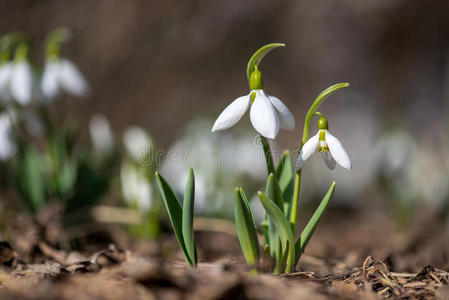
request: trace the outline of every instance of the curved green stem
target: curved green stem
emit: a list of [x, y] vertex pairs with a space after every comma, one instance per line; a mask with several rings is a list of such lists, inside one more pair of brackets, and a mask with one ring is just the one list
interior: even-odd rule
[[267, 139], [261, 135], [260, 134], [260, 138], [263, 148], [264, 154], [266, 161], [268, 174], [274, 173], [275, 171], [275, 169], [272, 154], [271, 149], [269, 143]]
[[[339, 83], [329, 87], [320, 93], [315, 100], [309, 109], [306, 116], [304, 126], [303, 135], [299, 149], [300, 151], [302, 147], [306, 142], [309, 138], [309, 133], [312, 119], [316, 111], [325, 99], [330, 95], [336, 91], [342, 88], [348, 87], [350, 83]], [[301, 180], [302, 171], [300, 168], [296, 173], [295, 180], [294, 193], [292, 201], [292, 207], [290, 219], [291, 225], [294, 233], [296, 230], [297, 219], [299, 199]]]

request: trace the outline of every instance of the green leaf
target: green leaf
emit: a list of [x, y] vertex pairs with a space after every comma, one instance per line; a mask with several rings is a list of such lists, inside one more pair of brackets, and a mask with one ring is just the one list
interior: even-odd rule
[[23, 178], [18, 180], [22, 180], [22, 188], [24, 193], [29, 200], [31, 209], [35, 212], [46, 203], [46, 195], [44, 181], [44, 172], [42, 159], [38, 152], [34, 148], [30, 147], [24, 147], [23, 170]]
[[155, 175], [162, 198], [175, 233], [177, 239], [184, 254], [185, 259], [187, 264], [194, 267], [194, 260], [190, 257], [185, 245], [182, 229], [182, 218], [183, 212], [179, 201], [176, 195], [171, 187], [163, 177], [156, 171]]
[[182, 232], [186, 249], [190, 258], [193, 258], [194, 265], [196, 266], [198, 262], [196, 247], [194, 239], [193, 225], [194, 213], [194, 206], [195, 184], [194, 174], [192, 167], [189, 170], [189, 176], [186, 187], [184, 197], [182, 212]]
[[236, 229], [240, 245], [246, 261], [250, 266], [256, 265], [259, 259], [259, 243], [258, 239], [257, 232], [254, 220], [248, 201], [242, 189], [235, 188], [235, 203], [234, 208]]
[[293, 165], [291, 160], [290, 151], [285, 151], [276, 169], [275, 174], [282, 192], [283, 196], [284, 204], [283, 209], [285, 214], [289, 219], [294, 187], [294, 172]]
[[335, 188], [336, 183], [334, 181], [318, 207], [311, 218], [301, 234], [295, 245], [296, 253], [295, 264], [298, 262], [300, 257], [304, 251], [307, 245], [315, 230], [326, 210], [332, 198]]
[[254, 70], [254, 66], [258, 66], [266, 54], [272, 50], [279, 47], [283, 47], [286, 45], [283, 43], [270, 43], [260, 48], [253, 54], [248, 62], [247, 67], [247, 76], [248, 82], [251, 74]]
[[[268, 216], [268, 229], [270, 252], [271, 256], [275, 258], [276, 262], [275, 273], [279, 273], [281, 268], [280, 264], [282, 260], [282, 251], [280, 245], [280, 239], [278, 231], [272, 220], [270, 216]], [[275, 204], [283, 211], [283, 207], [284, 201], [283, 201], [281, 189], [276, 179], [275, 175], [272, 172], [268, 177], [266, 187], [265, 194], [268, 199], [272, 199]]]
[[308, 113], [307, 113], [305, 121], [302, 141], [302, 145], [308, 140], [309, 136], [309, 131], [312, 119], [314, 114], [325, 99], [332, 94], [338, 90], [342, 88], [345, 88], [349, 86], [349, 83], [339, 83], [329, 87], [320, 93], [317, 97], [314, 102], [309, 109]]
[[290, 224], [285, 217], [282, 211], [273, 201], [268, 198], [262, 193], [258, 192], [259, 198], [267, 213], [273, 222], [279, 232], [279, 235], [281, 240], [283, 251], [287, 250], [288, 255], [286, 263], [286, 272], [291, 272], [294, 268], [295, 249], [294, 244], [294, 238], [293, 233], [291, 229]]

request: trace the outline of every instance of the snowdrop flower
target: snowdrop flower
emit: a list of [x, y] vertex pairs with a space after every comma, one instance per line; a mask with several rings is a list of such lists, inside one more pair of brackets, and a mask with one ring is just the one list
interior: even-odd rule
[[135, 162], [140, 162], [144, 159], [146, 159], [145, 155], [147, 155], [151, 149], [152, 145], [151, 139], [147, 133], [141, 128], [136, 126], [129, 126], [125, 131], [123, 135], [123, 142], [127, 152]]
[[49, 33], [47, 37], [46, 50], [46, 61], [40, 85], [41, 91], [43, 95], [46, 99], [51, 100], [63, 92], [80, 97], [86, 95], [89, 89], [88, 84], [79, 70], [72, 62], [67, 59], [61, 57], [60, 53], [61, 43], [70, 40], [72, 35], [70, 30], [66, 28], [56, 28]]
[[107, 119], [104, 115], [100, 114], [96, 114], [90, 119], [89, 124], [89, 130], [91, 138], [92, 143], [96, 152], [100, 154], [106, 155], [111, 153], [114, 149], [114, 137], [109, 123]]
[[152, 191], [152, 187], [150, 183], [145, 174], [145, 170], [141, 168], [137, 168], [133, 165], [128, 163], [124, 163], [121, 168], [120, 176], [121, 182], [122, 193], [125, 200], [129, 205], [136, 205], [140, 211], [146, 212], [150, 210], [152, 206], [153, 202]]
[[86, 95], [89, 89], [86, 81], [76, 66], [70, 61], [64, 58], [58, 58], [52, 57], [47, 60], [44, 69], [41, 82], [41, 90], [43, 95], [49, 100], [53, 99], [60, 94], [61, 90], [69, 94], [80, 97]]
[[327, 167], [332, 170], [336, 167], [336, 162], [343, 167], [350, 170], [352, 168], [350, 159], [339, 140], [328, 131], [328, 121], [320, 113], [316, 113], [321, 116], [318, 122], [319, 130], [317, 134], [309, 139], [302, 147], [298, 157], [296, 167], [300, 170], [303, 166], [305, 161], [317, 150], [322, 153], [322, 157]]
[[220, 114], [213, 126], [212, 132], [227, 129], [235, 125], [250, 107], [250, 117], [253, 127], [263, 136], [272, 139], [276, 137], [280, 128], [294, 130], [295, 126], [295, 121], [293, 115], [283, 102], [276, 97], [267, 95], [263, 89], [263, 81], [261, 73], [256, 66], [250, 77], [250, 93], [235, 100]]
[[33, 87], [33, 77], [32, 70], [27, 58], [28, 47], [23, 43], [18, 46], [15, 55], [15, 60], [13, 63], [10, 76], [10, 94], [18, 103], [22, 105], [26, 105], [30, 103], [32, 97]]

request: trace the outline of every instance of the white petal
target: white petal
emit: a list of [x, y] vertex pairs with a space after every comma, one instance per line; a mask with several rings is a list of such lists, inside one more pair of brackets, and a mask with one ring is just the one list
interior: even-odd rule
[[333, 158], [329, 151], [323, 151], [325, 152], [321, 152], [322, 156], [323, 159], [327, 167], [331, 170], [333, 170], [334, 169], [336, 165], [336, 161]]
[[297, 170], [302, 168], [304, 164], [304, 163], [317, 149], [319, 141], [319, 134], [317, 134], [311, 138], [305, 143], [301, 149], [300, 153], [299, 153], [296, 165]]
[[352, 168], [350, 159], [339, 140], [334, 136], [327, 130], [325, 132], [325, 139], [328, 145], [330, 153], [337, 163], [343, 167], [350, 170]]
[[268, 96], [269, 99], [272, 104], [275, 108], [278, 114], [278, 116], [280, 123], [280, 127], [284, 129], [293, 130], [295, 129], [295, 120], [292, 114], [285, 104], [279, 99], [273, 96]]
[[41, 83], [41, 90], [44, 96], [48, 99], [52, 99], [58, 95], [59, 91], [59, 85], [58, 81], [59, 73], [59, 61], [51, 60], [46, 63], [43, 73]]
[[275, 109], [268, 98], [263, 92], [262, 90], [255, 90], [256, 94], [255, 100], [251, 107], [250, 112], [250, 118], [253, 125], [256, 130], [263, 136], [268, 138], [273, 139], [277, 136], [279, 129], [279, 121]]
[[33, 84], [33, 77], [31, 69], [29, 63], [25, 61], [21, 61], [14, 64], [12, 71], [11, 77], [10, 90], [11, 94], [16, 101], [21, 104], [24, 105], [28, 104], [31, 100]]
[[100, 114], [96, 114], [89, 120], [89, 130], [92, 142], [94, 148], [99, 154], [106, 155], [110, 154], [114, 149], [114, 138], [108, 119], [104, 115]]
[[60, 63], [59, 70], [59, 81], [62, 88], [68, 93], [72, 94], [76, 96], [83, 96], [87, 94], [89, 89], [86, 81], [78, 69], [73, 63], [66, 59], [61, 59], [59, 65]]
[[250, 99], [249, 95], [248, 95], [237, 98], [228, 106], [225, 109], [219, 116], [213, 125], [212, 132], [227, 129], [235, 125], [241, 118], [244, 114], [248, 108], [250, 103]]

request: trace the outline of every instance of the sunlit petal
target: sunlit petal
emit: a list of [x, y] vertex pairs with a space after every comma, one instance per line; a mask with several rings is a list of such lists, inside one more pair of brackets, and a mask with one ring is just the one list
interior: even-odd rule
[[280, 128], [291, 130], [295, 130], [295, 120], [293, 116], [293, 115], [284, 103], [279, 99], [273, 96], [268, 96], [269, 99], [272, 104], [275, 108], [277, 112], [280, 124]]
[[213, 125], [212, 132], [227, 129], [235, 125], [241, 118], [245, 113], [248, 108], [250, 103], [250, 99], [249, 95], [248, 95], [237, 98], [228, 106], [225, 109], [219, 116]]
[[33, 84], [33, 77], [31, 69], [29, 63], [25, 61], [21, 61], [14, 64], [11, 75], [10, 90], [12, 97], [19, 103], [23, 105], [28, 104], [31, 100]]
[[334, 136], [327, 130], [326, 129], [325, 135], [325, 139], [328, 145], [330, 153], [336, 162], [343, 167], [350, 170], [352, 168], [350, 159], [339, 140]]
[[68, 93], [79, 97], [83, 96], [87, 94], [89, 89], [86, 81], [79, 70], [73, 63], [66, 59], [61, 59], [59, 69], [59, 81], [62, 89], [63, 89]]
[[44, 96], [48, 99], [52, 99], [56, 97], [58, 95], [59, 91], [58, 75], [59, 67], [59, 61], [51, 60], [46, 63], [44, 69], [41, 82], [41, 90]]
[[261, 90], [256, 90], [256, 96], [254, 102], [251, 107], [250, 112], [250, 118], [253, 125], [256, 130], [263, 136], [268, 138], [273, 139], [277, 136], [279, 129], [279, 121], [275, 109], [268, 98]]
[[301, 169], [303, 167], [304, 163], [317, 149], [319, 141], [319, 134], [317, 134], [311, 138], [305, 143], [301, 149], [300, 153], [299, 153], [297, 161], [296, 166], [297, 169]]

